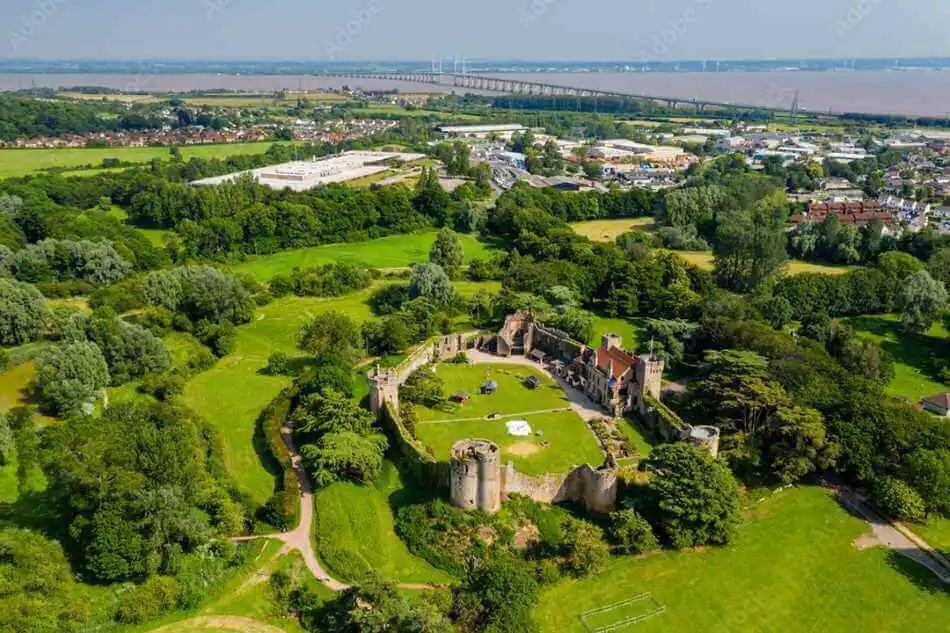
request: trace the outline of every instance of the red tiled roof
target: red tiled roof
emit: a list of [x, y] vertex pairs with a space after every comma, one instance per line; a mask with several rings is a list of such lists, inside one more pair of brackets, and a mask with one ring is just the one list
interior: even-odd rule
[[946, 410], [950, 410], [950, 393], [944, 392], [925, 399], [924, 402], [927, 403], [932, 404]]
[[616, 348], [605, 349], [600, 347], [596, 351], [596, 361], [597, 367], [606, 373], [608, 366], [608, 361], [613, 361], [613, 368], [612, 377], [619, 378], [637, 363], [637, 358]]

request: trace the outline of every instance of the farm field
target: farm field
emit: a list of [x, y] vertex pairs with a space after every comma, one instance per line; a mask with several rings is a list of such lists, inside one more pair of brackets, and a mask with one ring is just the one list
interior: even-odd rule
[[[303, 268], [338, 262], [361, 264], [371, 267], [385, 268], [404, 267], [427, 260], [429, 251], [438, 233], [434, 231], [392, 236], [361, 242], [334, 244], [291, 250], [263, 256], [251, 256], [244, 262], [232, 266], [233, 272], [248, 274], [259, 281], [266, 281], [279, 274], [288, 274], [296, 267]], [[479, 241], [472, 235], [458, 234], [467, 260], [488, 256], [492, 247]]]
[[[446, 411], [417, 407], [419, 421], [415, 425], [415, 433], [423, 443], [432, 448], [439, 460], [447, 460], [452, 446], [456, 441], [467, 438], [481, 438], [494, 441], [501, 447], [504, 461], [513, 461], [519, 470], [527, 474], [542, 474], [548, 472], [565, 472], [582, 463], [598, 465], [603, 460], [600, 448], [586, 424], [575, 411], [565, 409], [571, 405], [563, 392], [549, 377], [530, 367], [484, 364], [472, 365], [442, 363], [436, 371], [445, 382], [446, 396], [462, 391], [469, 393], [472, 399], [464, 405], [454, 405]], [[532, 435], [524, 437], [508, 436], [506, 422], [525, 419], [532, 428]], [[479, 393], [480, 386], [488, 379], [498, 382], [498, 393], [486, 396]], [[535, 389], [530, 389], [522, 383], [529, 376], [536, 376], [542, 383]], [[483, 418], [493, 412], [507, 417], [490, 421]]]
[[296, 333], [313, 316], [324, 311], [339, 310], [358, 320], [369, 320], [370, 312], [366, 301], [370, 294], [369, 290], [340, 298], [330, 299], [286, 297], [258, 309], [252, 322], [237, 328], [238, 334], [234, 352], [222, 359], [212, 368], [196, 376], [188, 383], [182, 396], [183, 402], [217, 427], [225, 446], [225, 462], [241, 490], [255, 503], [263, 503], [273, 492], [274, 478], [264, 465], [255, 449], [254, 438], [257, 417], [261, 411], [290, 381], [287, 377], [266, 375], [261, 372], [271, 352], [282, 351], [293, 357], [301, 354], [296, 349]]
[[593, 241], [602, 242], [613, 242], [622, 234], [634, 230], [650, 230], [655, 218], [649, 217], [641, 217], [639, 218], [605, 219], [571, 223], [571, 228], [577, 233]]
[[[156, 158], [164, 160], [169, 158], [169, 147], [139, 147], [134, 148], [44, 149], [0, 149], [0, 178], [25, 176], [44, 169], [56, 167], [64, 168], [100, 165], [103, 159], [114, 158], [129, 162], [144, 163]], [[180, 148], [184, 161], [193, 158], [222, 158], [234, 155], [262, 154], [274, 143], [270, 142], [185, 146]]]
[[903, 397], [915, 403], [923, 399], [948, 390], [948, 386], [939, 380], [937, 361], [947, 358], [950, 353], [950, 343], [947, 332], [939, 320], [926, 335], [911, 334], [903, 330], [897, 315], [889, 314], [846, 318], [839, 320], [852, 327], [861, 334], [880, 344], [895, 360], [895, 375], [886, 388], [887, 392], [897, 397]]
[[[857, 550], [853, 540], [869, 531], [867, 524], [846, 512], [823, 489], [808, 487], [785, 490], [752, 507], [733, 544], [698, 552], [665, 553], [643, 558], [615, 558], [605, 571], [582, 580], [565, 580], [544, 592], [533, 614], [542, 631], [553, 633], [585, 632], [578, 616], [587, 611], [649, 592], [649, 600], [666, 610], [622, 629], [644, 633], [781, 631], [785, 633], [849, 633], [853, 631], [934, 633], [945, 630], [950, 613], [950, 601], [945, 590], [915, 564], [883, 548]], [[603, 625], [610, 621], [609, 614], [601, 614], [597, 623]]]
[[451, 580], [448, 575], [411, 554], [404, 543], [394, 532], [393, 508], [390, 504], [391, 499], [398, 498], [404, 504], [414, 492], [404, 487], [397, 469], [391, 462], [386, 461], [381, 472], [370, 485], [363, 485], [350, 481], [334, 483], [316, 494], [315, 539], [317, 555], [335, 578], [350, 582], [362, 582], [374, 572], [385, 580], [415, 583], [447, 583]]

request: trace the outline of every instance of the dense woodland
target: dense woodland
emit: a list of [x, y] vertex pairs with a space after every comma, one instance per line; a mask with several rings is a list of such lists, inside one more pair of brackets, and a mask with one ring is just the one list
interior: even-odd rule
[[[755, 174], [729, 156], [692, 170], [685, 186], [662, 193], [640, 190], [573, 193], [517, 185], [485, 209], [478, 175], [459, 162], [453, 168], [474, 181], [449, 196], [429, 169], [412, 189], [400, 185], [369, 190], [330, 186], [302, 193], [276, 192], [246, 180], [213, 188], [192, 188], [186, 181], [288, 159], [294, 150], [276, 145], [264, 156], [167, 162], [78, 180], [49, 175], [0, 183], [0, 361], [38, 345], [34, 396], [44, 412], [62, 423], [40, 427], [27, 407], [0, 417], [0, 468], [15, 451], [22, 504], [41, 507], [56, 519], [39, 525], [16, 523], [24, 507], [1, 509], [0, 570], [0, 628], [13, 631], [78, 631], [93, 615], [82, 597], [84, 584], [130, 582], [132, 588], [107, 616], [112, 623], [137, 623], [199, 604], [206, 588], [245, 564], [246, 550], [221, 537], [286, 528], [295, 522], [296, 498], [287, 482], [262, 506], [241, 497], [222, 462], [220, 441], [213, 428], [177, 401], [186, 381], [232, 351], [237, 327], [254, 319], [255, 308], [285, 295], [336, 297], [372, 287], [373, 320], [361, 325], [340, 311], [315, 316], [298, 334], [303, 360], [272, 354], [266, 371], [294, 378], [283, 397], [308, 474], [317, 487], [347, 480], [370, 483], [380, 471], [391, 440], [352, 395], [361, 359], [405, 353], [413, 343], [453, 329], [460, 318], [492, 330], [513, 310], [526, 309], [582, 341], [590, 338], [594, 314], [639, 319], [672, 372], [689, 379], [687, 392], [668, 404], [689, 423], [717, 425], [723, 432], [722, 460], [683, 444], [657, 446], [630, 479], [620, 508], [606, 519], [514, 498], [503, 515], [466, 514], [438, 499], [403, 505], [397, 513], [396, 529], [411, 551], [454, 578], [448, 596], [410, 600], [389, 585], [371, 580], [326, 602], [296, 578], [278, 572], [270, 581], [277, 601], [312, 631], [532, 631], [531, 609], [542, 587], [562, 577], [594, 574], [613, 556], [729, 543], [740, 520], [740, 487], [800, 482], [821, 475], [868, 488], [880, 510], [911, 522], [950, 513], [950, 424], [884, 393], [894, 362], [883, 349], [836, 320], [840, 316], [898, 312], [908, 332], [925, 332], [944, 314], [950, 277], [950, 244], [926, 230], [894, 241], [873, 225], [855, 234], [829, 223], [787, 235], [786, 174]], [[396, 277], [347, 263], [295, 270], [263, 284], [229, 273], [226, 266], [248, 255], [432, 229], [441, 229], [428, 261]], [[660, 230], [624, 234], [613, 243], [594, 243], [571, 230], [569, 221], [652, 216]], [[783, 274], [789, 255], [865, 264], [840, 276]], [[438, 380], [417, 379], [405, 385], [403, 417], [412, 428], [413, 406], [446, 400]], [[504, 248], [465, 267], [456, 232], [474, 233]], [[671, 249], [710, 246], [716, 266], [710, 273], [687, 263]], [[141, 398], [101, 408], [101, 390], [134, 382]], [[501, 281], [502, 290], [463, 298], [453, 286], [461, 279]], [[262, 415], [262, 433], [280, 462], [279, 407]], [[177, 364], [162, 338], [173, 332], [196, 343]], [[514, 547], [514, 532], [531, 522], [540, 533], [528, 548]], [[169, 229], [165, 247], [155, 247], [137, 228]], [[85, 296], [92, 313], [50, 299]], [[32, 491], [29, 477], [39, 470], [49, 483], [45, 493]], [[113, 205], [127, 212], [128, 221], [118, 220]], [[23, 580], [39, 574], [39, 587]]]

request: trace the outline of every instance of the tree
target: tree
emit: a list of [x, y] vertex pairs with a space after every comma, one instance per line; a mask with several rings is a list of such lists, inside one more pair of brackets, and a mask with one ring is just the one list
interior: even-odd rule
[[880, 255], [877, 262], [877, 268], [889, 278], [895, 282], [901, 282], [909, 276], [923, 269], [924, 267], [921, 261], [912, 255], [904, 252], [896, 251], [890, 251]]
[[202, 320], [217, 324], [227, 322], [238, 324], [249, 322], [253, 313], [253, 302], [247, 290], [237, 277], [208, 266], [194, 266], [152, 272], [145, 278], [144, 295], [149, 304], [181, 313], [196, 323]]
[[48, 314], [44, 298], [35, 288], [27, 284], [0, 278], [0, 346], [14, 346], [38, 340], [43, 335], [46, 319]]
[[413, 203], [417, 210], [424, 215], [432, 219], [439, 225], [444, 224], [447, 215], [447, 211], [450, 201], [449, 195], [443, 190], [437, 171], [424, 167], [417, 183]]
[[777, 208], [772, 208], [760, 201], [753, 209], [726, 214], [717, 224], [713, 249], [716, 281], [722, 286], [735, 292], [748, 292], [763, 283], [778, 276], [787, 260], [786, 241], [784, 230], [784, 212]]
[[371, 412], [361, 407], [345, 394], [336, 391], [331, 388], [323, 391], [306, 396], [301, 403], [295, 414], [300, 432], [322, 434], [337, 432], [350, 432], [362, 435], [370, 434], [374, 419]]
[[13, 430], [11, 428], [7, 417], [4, 413], [0, 412], [0, 469], [9, 463], [15, 451], [15, 442]]
[[409, 376], [400, 388], [400, 398], [405, 401], [431, 408], [435, 408], [445, 403], [444, 384], [442, 378], [428, 368], [423, 368]]
[[44, 431], [43, 469], [58, 497], [69, 551], [75, 556], [77, 565], [93, 580], [112, 581], [177, 572], [181, 557], [208, 543], [214, 535], [230, 535], [241, 529], [244, 519], [240, 506], [230, 498], [225, 484], [215, 479], [222, 449], [212, 429], [183, 407], [161, 403], [147, 404], [127, 400], [111, 406], [99, 418], [80, 416]]
[[461, 591], [457, 600], [458, 620], [463, 630], [480, 630], [495, 633], [535, 633], [538, 629], [530, 614], [537, 602], [540, 590], [532, 570], [519, 561], [508, 556], [498, 556], [489, 559], [474, 570], [468, 583]]
[[907, 458], [904, 465], [904, 478], [919, 494], [925, 504], [927, 513], [936, 512], [950, 517], [950, 450], [931, 450], [921, 448], [910, 454]]
[[439, 612], [436, 606], [425, 600], [414, 600], [399, 592], [394, 584], [381, 582], [377, 577], [345, 590], [334, 600], [326, 602], [318, 601], [319, 608], [305, 610], [301, 617], [308, 630], [331, 631], [337, 633], [450, 633], [453, 628], [447, 618]]
[[905, 521], [920, 522], [925, 518], [925, 504], [921, 497], [914, 488], [901, 479], [886, 476], [875, 480], [871, 487], [872, 499], [875, 506], [891, 518]]
[[901, 316], [901, 321], [908, 330], [920, 334], [926, 333], [944, 311], [948, 300], [948, 294], [942, 282], [936, 281], [925, 270], [921, 270], [904, 279], [897, 297], [897, 307]]
[[11, 633], [68, 633], [81, 629], [90, 615], [88, 598], [76, 580], [61, 547], [58, 543], [29, 530], [8, 527], [0, 529], [0, 617], [0, 630]]
[[624, 509], [611, 513], [609, 532], [620, 553], [627, 554], [638, 554], [655, 550], [659, 548], [659, 544], [649, 523], [633, 509]]
[[721, 352], [708, 352], [706, 358], [710, 365], [709, 375], [705, 380], [699, 381], [689, 387], [703, 404], [704, 410], [717, 412], [718, 422], [728, 429], [738, 429], [753, 439], [771, 413], [790, 403], [790, 398], [780, 383], [769, 378], [765, 370], [765, 358], [753, 352], [739, 352], [731, 349]]
[[149, 331], [137, 325], [128, 323], [115, 317], [110, 309], [101, 313], [97, 313], [87, 320], [85, 329], [87, 338], [98, 346], [108, 366], [112, 385], [120, 385], [148, 374], [160, 374], [169, 369], [172, 363], [171, 356], [163, 342]]
[[772, 471], [783, 483], [788, 484], [797, 481], [809, 473], [833, 466], [840, 452], [838, 445], [827, 439], [824, 421], [820, 412], [812, 408], [789, 407], [781, 407], [772, 415], [764, 442]]
[[354, 362], [362, 346], [362, 338], [359, 325], [350, 317], [342, 312], [336, 311], [330, 311], [317, 315], [303, 327], [298, 335], [298, 346], [318, 359], [338, 358], [348, 364]]
[[454, 299], [454, 290], [448, 276], [440, 265], [432, 263], [416, 264], [412, 270], [412, 274], [409, 287], [409, 296], [411, 300], [421, 297], [432, 301], [438, 305], [447, 305]]
[[679, 549], [710, 544], [725, 544], [731, 540], [739, 521], [739, 488], [735, 479], [725, 466], [712, 458], [708, 451], [685, 443], [659, 445], [652, 450], [646, 465], [651, 474], [649, 488], [659, 528], [673, 546]]
[[454, 277], [462, 264], [464, 256], [463, 249], [455, 232], [447, 228], [443, 228], [439, 233], [429, 252], [429, 262], [440, 266], [450, 277]]
[[336, 481], [348, 478], [366, 483], [372, 481], [381, 469], [383, 457], [389, 442], [385, 436], [377, 434], [364, 436], [348, 431], [326, 433], [314, 444], [305, 444], [300, 450], [304, 462], [310, 470], [318, 487], [325, 487]]
[[786, 297], [778, 296], [774, 296], [762, 303], [761, 310], [762, 314], [766, 321], [775, 329], [781, 329], [792, 320], [793, 314], [793, 307]]
[[946, 284], [950, 283], [950, 247], [946, 246], [935, 251], [928, 261], [926, 267], [931, 276], [936, 280]]
[[106, 361], [101, 351], [95, 344], [88, 342], [71, 342], [52, 347], [39, 358], [35, 382], [40, 398], [55, 416], [77, 411], [84, 405], [90, 404], [101, 390], [109, 384], [110, 377]]

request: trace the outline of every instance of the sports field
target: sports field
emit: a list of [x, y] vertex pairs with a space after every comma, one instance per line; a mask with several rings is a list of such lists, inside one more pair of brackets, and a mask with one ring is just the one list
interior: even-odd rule
[[[583, 633], [587, 630], [578, 618], [587, 611], [647, 593], [664, 611], [617, 630], [640, 633], [749, 632], [815, 633], [890, 632], [935, 633], [945, 631], [950, 617], [950, 594], [911, 561], [880, 547], [860, 550], [853, 545], [856, 538], [870, 531], [867, 524], [844, 511], [826, 491], [812, 487], [788, 489], [751, 506], [733, 544], [694, 552], [668, 552], [643, 558], [621, 557], [613, 559], [606, 571], [581, 580], [564, 580], [543, 593], [533, 614], [543, 631], [551, 633]], [[649, 613], [647, 608], [635, 613], [628, 609], [600, 615], [597, 624], [603, 627], [624, 617]]]
[[[297, 267], [303, 268], [338, 262], [345, 262], [379, 268], [390, 268], [405, 267], [427, 260], [429, 250], [437, 237], [437, 232], [430, 231], [421, 233], [398, 235], [362, 242], [345, 243], [290, 250], [264, 256], [251, 256], [246, 261], [232, 266], [233, 272], [249, 274], [258, 281], [267, 281], [279, 274], [287, 274]], [[464, 251], [466, 261], [487, 256], [492, 248], [471, 235], [459, 234], [459, 239]]]
[[358, 320], [370, 319], [370, 312], [366, 301], [371, 293], [367, 291], [336, 299], [286, 297], [259, 309], [251, 323], [238, 327], [237, 342], [233, 353], [220, 360], [213, 368], [194, 377], [187, 385], [182, 397], [185, 404], [216, 426], [220, 432], [225, 446], [225, 463], [241, 490], [255, 503], [263, 503], [273, 493], [274, 477], [264, 466], [254, 444], [254, 432], [257, 418], [261, 411], [290, 382], [288, 377], [265, 375], [262, 371], [270, 354], [275, 351], [282, 351], [293, 357], [303, 355], [296, 348], [296, 333], [313, 316], [324, 311], [339, 310]]
[[839, 320], [852, 327], [862, 335], [876, 342], [894, 358], [895, 376], [887, 385], [887, 392], [897, 397], [903, 397], [915, 403], [923, 399], [948, 390], [948, 385], [940, 381], [938, 363], [950, 357], [950, 343], [947, 332], [938, 320], [925, 336], [906, 332], [901, 325], [897, 315], [887, 314], [845, 318]]
[[[456, 441], [467, 438], [482, 438], [496, 442], [502, 449], [503, 461], [514, 461], [519, 471], [529, 474], [570, 471], [571, 467], [587, 463], [599, 465], [603, 459], [598, 443], [585, 423], [576, 412], [568, 409], [570, 403], [560, 388], [546, 375], [530, 367], [488, 364], [469, 365], [444, 363], [437, 366], [437, 373], [445, 381], [445, 392], [448, 397], [463, 391], [469, 394], [471, 399], [463, 405], [454, 404], [444, 410], [417, 407], [419, 420], [415, 426], [415, 433], [423, 443], [432, 448], [438, 460], [448, 459], [452, 446]], [[515, 420], [526, 420], [533, 431], [529, 436], [512, 436], [508, 434], [506, 423]], [[498, 382], [498, 391], [490, 395], [480, 394], [480, 386], [489, 379]], [[541, 381], [537, 389], [528, 387], [525, 381], [532, 376]], [[504, 417], [494, 420], [485, 420], [486, 416], [495, 413]]]
[[[82, 167], [88, 165], [95, 167], [101, 164], [104, 158], [115, 158], [126, 162], [144, 163], [156, 158], [166, 160], [170, 158], [169, 147], [138, 147], [134, 148], [46, 149], [0, 149], [0, 179], [28, 175], [40, 170], [55, 167]], [[185, 146], [180, 148], [184, 160], [192, 158], [222, 158], [235, 155], [262, 154], [275, 143], [269, 142], [243, 143]]]
[[317, 555], [334, 577], [344, 581], [357, 582], [364, 581], [374, 572], [385, 580], [413, 583], [448, 583], [450, 579], [448, 575], [412, 554], [394, 532], [393, 509], [389, 499], [399, 498], [405, 504], [414, 493], [403, 485], [399, 472], [391, 462], [386, 461], [381, 472], [370, 486], [351, 482], [338, 482], [316, 493], [315, 540]]

